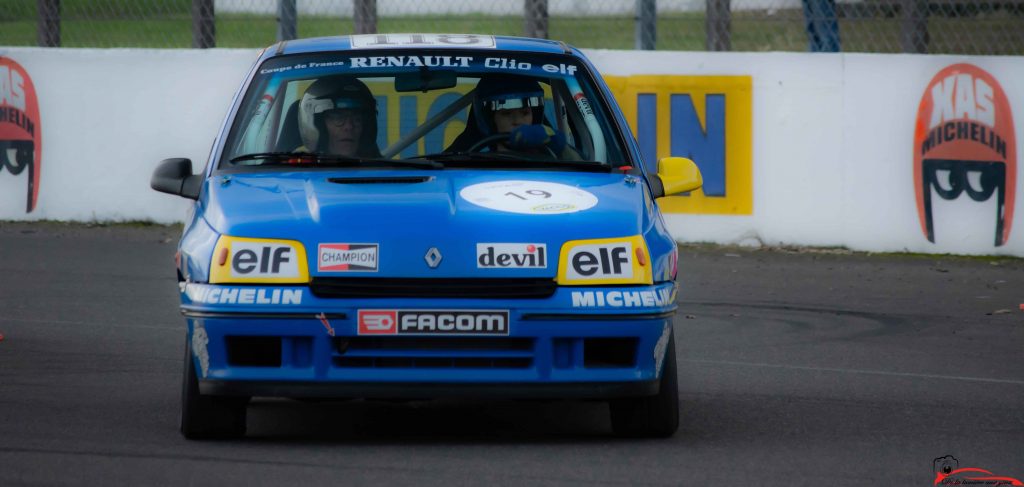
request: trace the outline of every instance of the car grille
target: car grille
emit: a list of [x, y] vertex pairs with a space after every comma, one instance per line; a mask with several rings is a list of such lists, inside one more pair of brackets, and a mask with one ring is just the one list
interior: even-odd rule
[[339, 337], [334, 340], [333, 366], [341, 368], [529, 368], [533, 362], [534, 339], [526, 338], [426, 337], [409, 338], [399, 337]]
[[514, 278], [502, 279], [498, 278], [474, 279], [394, 278], [350, 278], [314, 277], [310, 285], [311, 290], [314, 295], [321, 298], [345, 298], [402, 297], [457, 298], [526, 299], [546, 298], [554, 294], [557, 284], [552, 278]]

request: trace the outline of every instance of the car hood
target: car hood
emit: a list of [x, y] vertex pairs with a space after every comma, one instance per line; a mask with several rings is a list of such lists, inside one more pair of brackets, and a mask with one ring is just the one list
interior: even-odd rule
[[[309, 171], [220, 175], [208, 179], [204, 215], [216, 232], [229, 236], [297, 240], [305, 246], [312, 275], [369, 274], [378, 277], [555, 276], [559, 249], [564, 241], [641, 235], [650, 223], [646, 214], [642, 179], [617, 173], [582, 173], [578, 172], [469, 170], [414, 171], [351, 170], [347, 171]], [[545, 267], [481, 266], [479, 252], [486, 254], [487, 243], [529, 243], [546, 252]], [[374, 269], [327, 270], [328, 265], [318, 266], [320, 246], [329, 245], [370, 245], [371, 252], [379, 252], [379, 265]], [[440, 264], [431, 269], [425, 257], [430, 248], [436, 248], [441, 256]], [[497, 247], [494, 253], [517, 252], [516, 247]]]

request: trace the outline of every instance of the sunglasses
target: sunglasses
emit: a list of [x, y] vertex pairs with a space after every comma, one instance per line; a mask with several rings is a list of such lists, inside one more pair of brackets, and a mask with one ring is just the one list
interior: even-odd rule
[[[924, 159], [922, 163], [923, 204], [927, 237], [929, 241], [935, 243], [932, 203], [932, 194], [933, 190], [942, 200], [955, 200], [963, 193], [967, 193], [968, 197], [975, 202], [987, 201], [996, 194], [996, 217], [995, 246], [1003, 245], [1003, 230], [1005, 226], [1005, 209], [1007, 185], [1006, 174], [1006, 164], [1001, 161], [971, 161], [940, 159]], [[940, 173], [948, 174], [947, 187], [941, 182]], [[971, 181], [970, 175], [976, 176], [977, 188]]]
[[28, 167], [28, 186], [26, 211], [29, 212], [34, 209], [33, 199], [35, 179], [34, 142], [30, 140], [0, 140], [0, 173], [5, 168], [13, 175], [18, 175]]
[[337, 126], [343, 125], [344, 123], [358, 124], [362, 122], [361, 114], [353, 110], [343, 109], [345, 110], [336, 110], [325, 112], [323, 116], [325, 123]]

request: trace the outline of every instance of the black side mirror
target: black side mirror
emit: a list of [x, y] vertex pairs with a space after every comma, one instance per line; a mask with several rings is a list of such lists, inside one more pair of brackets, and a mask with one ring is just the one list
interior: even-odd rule
[[198, 199], [203, 179], [202, 175], [193, 175], [191, 160], [184, 158], [173, 158], [163, 160], [154, 171], [151, 180], [151, 188], [157, 191], [193, 199]]

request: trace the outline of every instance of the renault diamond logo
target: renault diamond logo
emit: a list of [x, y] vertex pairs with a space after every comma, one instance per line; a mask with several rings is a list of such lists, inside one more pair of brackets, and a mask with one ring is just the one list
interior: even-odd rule
[[427, 264], [430, 268], [436, 268], [440, 263], [443, 258], [439, 250], [435, 247], [431, 247], [428, 251], [424, 257]]

